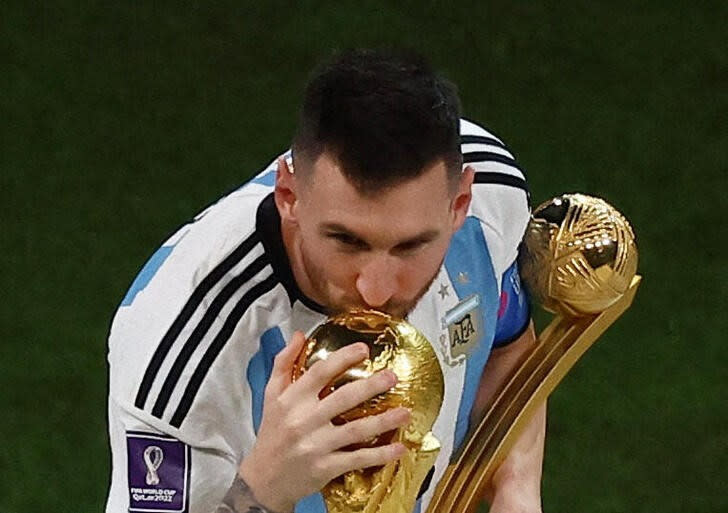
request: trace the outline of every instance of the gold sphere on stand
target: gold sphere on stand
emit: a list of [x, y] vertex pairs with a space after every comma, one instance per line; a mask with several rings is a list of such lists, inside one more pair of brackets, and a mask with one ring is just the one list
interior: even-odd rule
[[536, 302], [549, 311], [569, 316], [577, 316], [602, 312], [619, 300], [629, 287], [637, 271], [638, 253], [632, 228], [624, 216], [602, 199], [580, 194], [564, 194], [540, 205], [534, 211], [523, 241], [519, 263], [521, 274]]

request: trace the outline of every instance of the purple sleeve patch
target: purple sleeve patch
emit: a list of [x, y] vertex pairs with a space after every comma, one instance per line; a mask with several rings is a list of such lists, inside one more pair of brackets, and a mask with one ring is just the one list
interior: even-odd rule
[[175, 438], [160, 434], [134, 431], [127, 431], [128, 481], [130, 502], [129, 511], [150, 513], [161, 512], [172, 512], [185, 513], [188, 508], [188, 498], [190, 467], [190, 447]]

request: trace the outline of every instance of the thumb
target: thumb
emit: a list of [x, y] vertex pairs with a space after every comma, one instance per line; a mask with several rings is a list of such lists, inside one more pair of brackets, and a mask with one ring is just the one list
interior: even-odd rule
[[306, 342], [306, 338], [302, 332], [296, 331], [287, 345], [276, 355], [268, 386], [271, 392], [280, 393], [292, 383], [292, 374], [295, 362]]

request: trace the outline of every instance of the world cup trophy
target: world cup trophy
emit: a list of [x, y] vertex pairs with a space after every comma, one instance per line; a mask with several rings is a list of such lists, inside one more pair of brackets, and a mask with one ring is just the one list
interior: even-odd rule
[[404, 321], [376, 311], [360, 310], [337, 315], [329, 319], [313, 331], [294, 365], [293, 380], [297, 379], [317, 361], [326, 359], [331, 353], [348, 344], [363, 342], [369, 346], [369, 358], [339, 376], [322, 391], [321, 397], [325, 397], [339, 387], [354, 380], [365, 378], [380, 370], [389, 369], [397, 375], [397, 384], [391, 389], [348, 411], [333, 419], [333, 424], [341, 424], [369, 415], [375, 415], [395, 407], [407, 407], [411, 413], [411, 421], [406, 427], [375, 437], [348, 449], [377, 446], [395, 442], [401, 442], [408, 451], [400, 459], [377, 468], [362, 469], [348, 472], [327, 484], [322, 491], [328, 513], [412, 513], [417, 494], [429, 470], [434, 464], [440, 449], [440, 443], [430, 432], [441, 408], [444, 391], [443, 375], [438, 359], [429, 341], [411, 325]]
[[556, 316], [538, 336], [537, 342], [488, 406], [484, 417], [470, 433], [455, 461], [451, 463], [437, 487], [428, 507], [427, 513], [446, 512], [471, 513], [475, 511], [495, 471], [502, 462], [537, 408], [541, 405], [575, 363], [597, 339], [631, 304], [640, 281], [636, 274], [638, 255], [633, 231], [625, 217], [602, 199], [580, 194], [566, 194], [543, 203], [533, 211], [519, 255], [520, 274], [535, 300]]

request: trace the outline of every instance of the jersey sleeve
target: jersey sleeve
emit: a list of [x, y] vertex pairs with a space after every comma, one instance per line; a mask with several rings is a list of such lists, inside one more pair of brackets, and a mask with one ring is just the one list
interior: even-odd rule
[[472, 188], [472, 200], [468, 215], [478, 218], [481, 222], [487, 241], [494, 272], [499, 278], [509, 268], [516, 258], [519, 245], [525, 232], [530, 217], [529, 194], [525, 174], [508, 147], [501, 140], [481, 126], [463, 119], [461, 123], [461, 147], [464, 165], [474, 169], [474, 182]]
[[106, 513], [144, 512], [149, 513], [183, 512], [190, 513], [210, 513], [219, 504], [235, 476], [237, 465], [231, 455], [205, 448], [192, 446], [133, 416], [112, 400], [109, 404], [110, 439], [112, 454], [112, 469], [111, 484], [106, 506]]
[[525, 174], [508, 147], [496, 136], [484, 128], [464, 118], [461, 122], [461, 149], [465, 166], [471, 167], [475, 173], [469, 215], [479, 219], [487, 242], [487, 247], [495, 276], [499, 278], [499, 303], [493, 347], [503, 346], [518, 338], [527, 328], [530, 318], [530, 304], [526, 292], [521, 286], [516, 259], [519, 246], [524, 234], [530, 217], [529, 192]]
[[517, 262], [514, 262], [503, 274], [501, 282], [500, 304], [497, 316], [496, 328], [493, 347], [502, 347], [514, 341], [522, 335], [529, 325], [531, 311], [529, 298], [526, 290], [521, 283]]
[[232, 481], [241, 456], [253, 445], [254, 433], [249, 421], [251, 400], [244, 369], [258, 348], [255, 342], [261, 327], [252, 320], [249, 304], [260, 299], [276, 283], [255, 226], [255, 212], [265, 187], [254, 183], [208, 209], [171, 237], [144, 267], [117, 310], [109, 335], [109, 427], [112, 456], [112, 477], [106, 513], [134, 511], [178, 511], [208, 513], [214, 510]]

